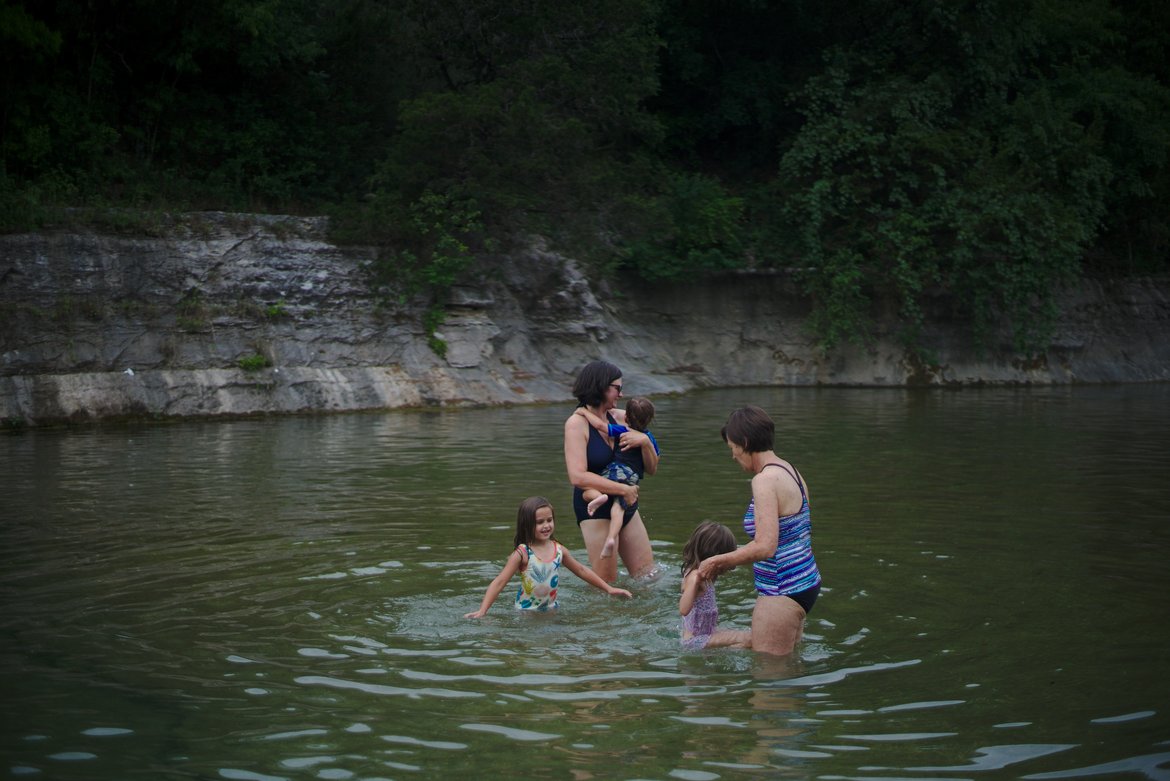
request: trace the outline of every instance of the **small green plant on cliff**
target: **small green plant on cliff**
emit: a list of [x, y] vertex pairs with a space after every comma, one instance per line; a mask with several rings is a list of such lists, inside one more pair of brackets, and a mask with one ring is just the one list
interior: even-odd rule
[[401, 305], [420, 295], [425, 296], [429, 305], [422, 318], [431, 349], [442, 358], [446, 352], [446, 344], [434, 333], [445, 317], [443, 306], [454, 283], [466, 273], [480, 253], [495, 251], [496, 243], [484, 235], [485, 228], [476, 199], [427, 190], [407, 204], [394, 194], [381, 193], [357, 212], [340, 217], [333, 239], [344, 242], [370, 242], [378, 247], [378, 256], [369, 266], [373, 285], [382, 292], [383, 303], [394, 301]]
[[446, 311], [441, 305], [435, 304], [424, 315], [423, 321], [427, 336], [427, 343], [431, 350], [440, 358], [445, 358], [448, 347], [447, 342], [436, 333], [438, 329], [446, 319]]
[[245, 356], [238, 359], [237, 364], [242, 371], [251, 372], [258, 371], [269, 366], [271, 362], [263, 355], [258, 353]]
[[286, 307], [286, 302], [282, 299], [275, 303], [267, 306], [264, 311], [264, 316], [269, 320], [280, 320], [291, 316]]
[[205, 330], [208, 326], [209, 315], [208, 308], [203, 300], [201, 291], [193, 288], [186, 292], [176, 305], [176, 323], [179, 329], [188, 332], [195, 332]]
[[77, 298], [68, 294], [57, 299], [52, 312], [52, 319], [60, 323], [66, 323], [83, 318], [97, 323], [105, 318], [105, 310], [103, 306], [97, 299], [90, 297]]

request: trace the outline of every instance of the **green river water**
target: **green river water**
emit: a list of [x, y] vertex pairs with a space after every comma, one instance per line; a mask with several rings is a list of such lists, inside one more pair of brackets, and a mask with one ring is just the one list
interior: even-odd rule
[[[0, 435], [0, 703], [0, 777], [47, 779], [409, 779], [454, 778], [616, 779], [1170, 779], [1170, 385], [935, 391], [744, 388], [657, 398], [661, 469], [642, 486], [642, 509], [662, 572], [655, 581], [619, 580], [636, 598], [613, 601], [565, 572], [558, 613], [533, 617], [511, 609], [512, 585], [483, 621], [464, 620], [509, 553], [517, 504], [534, 493], [553, 500], [559, 539], [585, 561], [564, 475], [561, 433], [568, 406], [110, 425]], [[744, 403], [759, 403], [778, 420], [777, 452], [799, 466], [811, 487], [814, 549], [826, 582], [795, 655], [776, 659], [736, 650], [680, 652], [677, 607], [681, 547], [694, 524], [707, 518], [729, 524], [739, 536], [750, 487], [718, 436], [728, 411]], [[754, 593], [749, 572], [741, 568], [716, 584], [723, 626], [747, 627]]]

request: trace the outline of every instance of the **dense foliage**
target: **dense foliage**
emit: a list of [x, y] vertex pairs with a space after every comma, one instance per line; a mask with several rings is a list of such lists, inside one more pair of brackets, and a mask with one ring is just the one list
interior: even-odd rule
[[602, 269], [633, 272], [648, 280], [691, 279], [725, 268], [796, 268], [814, 301], [815, 325], [825, 342], [866, 335], [875, 312], [892, 305], [912, 345], [929, 300], [948, 300], [981, 331], [1000, 317], [1010, 318], [1021, 350], [1043, 344], [1055, 288], [1087, 270], [1109, 274], [1166, 270], [1170, 247], [1165, 208], [1170, 198], [1170, 10], [1154, 0], [720, 0], [564, 0], [204, 0], [0, 0], [0, 225], [9, 230], [36, 226], [61, 206], [129, 206], [146, 209], [227, 209], [334, 213], [340, 237], [381, 244], [380, 276], [404, 293], [442, 290], [476, 258], [537, 232]]

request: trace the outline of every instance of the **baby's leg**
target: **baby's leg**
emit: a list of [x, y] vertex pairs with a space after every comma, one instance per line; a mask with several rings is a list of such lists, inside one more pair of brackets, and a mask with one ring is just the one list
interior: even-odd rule
[[619, 535], [623, 526], [624, 516], [625, 510], [622, 506], [621, 502], [615, 501], [612, 506], [611, 511], [611, 515], [606, 540], [601, 552], [601, 558], [608, 558], [612, 556], [617, 547]]
[[587, 512], [591, 518], [600, 507], [604, 505], [609, 498], [606, 494], [600, 492], [595, 489], [584, 489], [582, 493], [582, 497], [587, 503]]

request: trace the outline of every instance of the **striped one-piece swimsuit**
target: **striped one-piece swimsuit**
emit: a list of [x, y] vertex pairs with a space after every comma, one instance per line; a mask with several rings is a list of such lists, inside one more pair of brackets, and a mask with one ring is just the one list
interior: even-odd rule
[[[769, 558], [756, 563], [753, 567], [755, 586], [758, 593], [767, 596], [790, 595], [820, 586], [821, 578], [811, 547], [811, 523], [809, 502], [802, 481], [792, 472], [780, 464], [768, 464], [764, 467], [777, 466], [789, 473], [800, 487], [802, 498], [801, 510], [791, 515], [779, 517], [779, 534], [776, 552]], [[745, 532], [754, 539], [755, 533], [754, 498], [749, 504], [743, 523]]]

